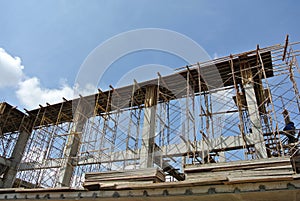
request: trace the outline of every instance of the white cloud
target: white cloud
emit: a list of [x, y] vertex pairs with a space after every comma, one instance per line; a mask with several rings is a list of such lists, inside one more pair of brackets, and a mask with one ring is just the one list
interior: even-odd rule
[[62, 102], [62, 97], [66, 98], [67, 100], [71, 100], [75, 98], [79, 97], [79, 94], [84, 96], [89, 95], [95, 93], [97, 88], [90, 84], [87, 84], [84, 88], [80, 89], [76, 87], [71, 87], [67, 84], [65, 80], [62, 79], [59, 84], [60, 86], [57, 88], [49, 89], [51, 88], [46, 88], [41, 85], [40, 80], [36, 77], [32, 77], [19, 82], [18, 87], [16, 91], [16, 95], [21, 104], [27, 108], [25, 109], [32, 109], [37, 108], [39, 104], [44, 105], [44, 107], [46, 103], [53, 104], [57, 103]]
[[29, 109], [31, 109], [35, 108], [40, 104], [45, 105], [46, 102], [51, 104], [55, 103], [62, 102], [62, 97], [64, 97], [67, 99], [72, 99], [73, 97], [73, 89], [69, 86], [67, 84], [63, 84], [59, 89], [53, 89], [45, 88], [41, 87], [40, 81], [37, 77], [33, 77], [20, 82], [19, 83], [18, 88], [16, 92], [17, 97], [22, 104]]
[[[37, 108], [39, 104], [45, 105], [46, 102], [52, 104], [57, 103], [62, 101], [62, 96], [69, 100], [73, 99], [74, 89], [68, 85], [62, 80], [62, 82], [58, 83], [59, 87], [55, 89], [51, 89], [44, 87], [42, 87], [39, 78], [35, 77], [27, 77], [23, 71], [24, 67], [20, 57], [13, 56], [6, 52], [6, 50], [0, 47], [0, 88], [9, 87], [15, 87], [16, 89], [15, 93], [20, 103], [25, 107], [29, 109]], [[86, 86], [84, 90], [80, 90], [82, 95], [85, 95], [91, 91], [95, 91], [95, 87], [90, 86]]]
[[0, 88], [5, 87], [13, 86], [17, 86], [17, 83], [20, 82], [23, 76], [23, 68], [24, 68], [21, 64], [21, 59], [18, 57], [14, 57], [9, 54], [2, 48], [0, 48]]
[[70, 100], [76, 97], [80, 94], [84, 96], [96, 93], [97, 87], [89, 83], [79, 87], [78, 84], [73, 87], [69, 86], [63, 78], [59, 83], [57, 88], [51, 88], [43, 87], [38, 77], [28, 77], [24, 72], [24, 67], [20, 57], [13, 56], [8, 53], [4, 48], [0, 48], [0, 89], [3, 88], [3, 90], [13, 90], [10, 88], [14, 88], [16, 96], [21, 105], [27, 109], [32, 109], [37, 108], [39, 104], [44, 105], [47, 103], [53, 104], [57, 103], [62, 102], [62, 97]]

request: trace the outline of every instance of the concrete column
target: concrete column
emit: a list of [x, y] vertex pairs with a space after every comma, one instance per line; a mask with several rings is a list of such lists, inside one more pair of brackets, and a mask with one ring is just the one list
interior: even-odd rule
[[26, 145], [29, 139], [31, 134], [31, 130], [29, 130], [23, 129], [25, 130], [21, 130], [17, 141], [12, 154], [11, 159], [11, 163], [4, 175], [2, 186], [4, 188], [10, 188], [13, 186], [16, 176], [19, 164], [20, 164], [24, 153], [26, 148]]
[[157, 86], [148, 86], [146, 90], [145, 100], [144, 119], [142, 135], [142, 141], [140, 155], [140, 168], [146, 168], [153, 167], [154, 161], [154, 154], [155, 142], [155, 119], [156, 115], [157, 95]]
[[243, 87], [245, 91], [245, 95], [247, 104], [247, 108], [249, 113], [249, 115], [252, 131], [251, 137], [252, 139], [255, 143], [254, 148], [255, 146], [256, 153], [259, 158], [267, 158], [267, 152], [265, 144], [262, 130], [261, 117], [260, 117], [258, 105], [255, 93], [254, 86], [253, 78], [249, 63], [246, 61], [242, 61], [241, 67], [241, 71]]
[[221, 151], [222, 152], [218, 152], [219, 158], [219, 162], [226, 162], [226, 159], [225, 152]]
[[73, 115], [73, 124], [70, 135], [69, 135], [65, 148], [63, 157], [64, 159], [59, 172], [58, 182], [58, 186], [63, 187], [69, 187], [71, 183], [71, 181], [73, 174], [76, 161], [77, 154], [80, 147], [80, 143], [84, 126], [86, 121], [86, 117], [85, 113], [84, 106], [83, 104], [79, 104], [76, 110]]
[[259, 158], [267, 158], [266, 146], [265, 145], [262, 129], [261, 121], [257, 104], [256, 100], [255, 95], [254, 89], [252, 84], [246, 84], [244, 87], [249, 115], [252, 127], [252, 138], [255, 143], [255, 149], [257, 154]]

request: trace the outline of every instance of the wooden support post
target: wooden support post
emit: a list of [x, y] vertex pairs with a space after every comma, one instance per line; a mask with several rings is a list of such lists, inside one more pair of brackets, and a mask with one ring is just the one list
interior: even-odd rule
[[[243, 147], [244, 149], [247, 148], [249, 152], [249, 149], [247, 145], [245, 134], [245, 130], [243, 120], [243, 107], [242, 103], [240, 90], [236, 79], [235, 70], [233, 61], [233, 57], [234, 56], [230, 55], [230, 63], [231, 67], [232, 77], [233, 80], [236, 97], [236, 103], [238, 110], [237, 109], [239, 116], [239, 129], [241, 133], [241, 135], [243, 139]], [[247, 158], [247, 154], [245, 152], [245, 158]]]
[[285, 108], [283, 112], [282, 112], [284, 119], [286, 125], [291, 122], [290, 118], [289, 113]]
[[284, 61], [286, 57], [287, 49], [289, 41], [289, 36], [287, 33], [284, 47], [283, 58], [282, 56], [282, 61]]
[[155, 146], [155, 119], [156, 115], [157, 95], [157, 86], [147, 86], [145, 97], [144, 121], [142, 135], [142, 142], [140, 154], [140, 168], [146, 168], [153, 167], [154, 161], [154, 154], [153, 154]]

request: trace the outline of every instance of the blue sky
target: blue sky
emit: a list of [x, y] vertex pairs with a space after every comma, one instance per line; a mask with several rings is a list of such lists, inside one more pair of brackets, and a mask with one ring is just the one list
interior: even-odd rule
[[[45, 105], [46, 98], [51, 103], [61, 100], [61, 95], [70, 96], [73, 85], [80, 67], [90, 52], [100, 44], [112, 37], [123, 32], [144, 28], [156, 28], [167, 29], [181, 33], [195, 41], [206, 50], [211, 57], [227, 55], [257, 48], [255, 44], [260, 44], [261, 47], [284, 42], [285, 35], [289, 34], [292, 41], [300, 41], [299, 13], [300, 2], [295, 0], [278, 1], [241, 0], [221, 1], [201, 1], [153, 0], [149, 1], [141, 0], [115, 1], [87, 0], [46, 0], [42, 1], [36, 0], [19, 1], [15, 0], [6, 1], [0, 0], [0, 45], [2, 57], [0, 57], [0, 101], [5, 101], [20, 107], [32, 108], [37, 107], [39, 103]], [[98, 87], [105, 89], [110, 84], [115, 85], [123, 74], [133, 69], [137, 66], [154, 63], [176, 68], [186, 64], [183, 60], [179, 59], [172, 55], [155, 51], [146, 51], [138, 53], [131, 54], [115, 62], [108, 71]]]

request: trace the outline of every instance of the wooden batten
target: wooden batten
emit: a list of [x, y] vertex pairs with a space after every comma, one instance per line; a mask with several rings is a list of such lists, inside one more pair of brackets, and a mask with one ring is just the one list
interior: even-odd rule
[[83, 185], [85, 188], [90, 189], [100, 188], [103, 189], [108, 189], [106, 188], [112, 189], [117, 185], [123, 184], [124, 185], [132, 183], [138, 183], [139, 185], [144, 184], [148, 184], [164, 182], [165, 180], [165, 176], [166, 176], [164, 172], [158, 168], [142, 168], [144, 169], [128, 170], [120, 171], [100, 172], [90, 173], [86, 173], [85, 177], [85, 181]]

